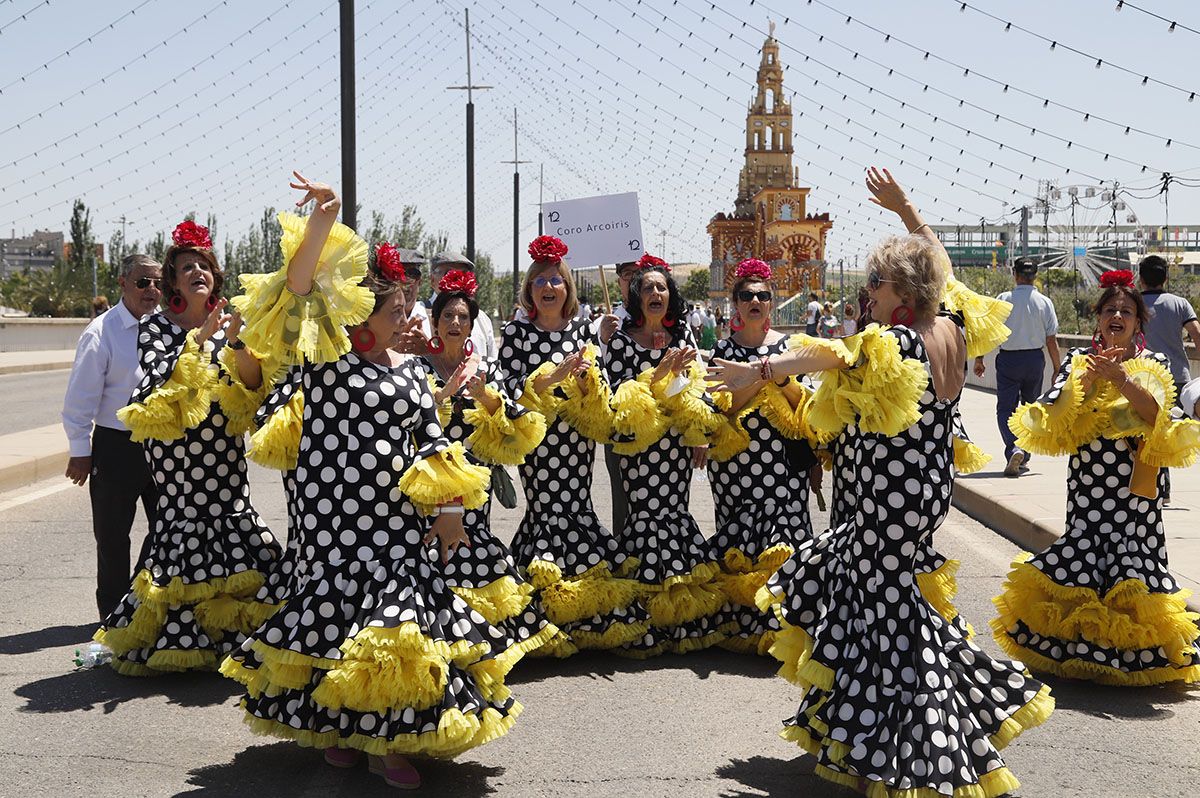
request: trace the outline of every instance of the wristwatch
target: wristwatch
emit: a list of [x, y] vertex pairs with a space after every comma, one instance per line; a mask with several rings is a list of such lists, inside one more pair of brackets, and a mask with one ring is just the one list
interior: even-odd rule
[[226, 346], [235, 351], [240, 351], [244, 349], [246, 345], [243, 340], [238, 339], [233, 341], [229, 341]]

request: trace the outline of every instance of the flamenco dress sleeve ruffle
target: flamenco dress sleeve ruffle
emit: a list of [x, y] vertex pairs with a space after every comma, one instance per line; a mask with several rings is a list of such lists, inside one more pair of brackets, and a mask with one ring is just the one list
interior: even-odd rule
[[468, 510], [485, 505], [490, 470], [470, 460], [461, 442], [445, 439], [423, 368], [413, 359], [389, 369], [349, 353], [336, 361], [303, 367], [304, 423], [296, 474], [304, 528], [304, 548], [289, 601], [222, 664], [222, 673], [245, 684], [244, 718], [254, 732], [296, 741], [306, 746], [355, 748], [369, 753], [451, 757], [506, 734], [522, 710], [503, 680], [537, 639], [514, 640], [471, 608], [444, 580], [442, 566], [424, 542], [435, 506], [459, 499]]
[[139, 333], [139, 355], [146, 373], [130, 404], [117, 413], [143, 447], [159, 493], [156, 517], [129, 593], [105, 620], [94, 638], [113, 650], [112, 667], [130, 676], [194, 669], [211, 669], [277, 608], [275, 604], [259, 599], [259, 591], [280, 564], [280, 546], [250, 503], [242, 435], [231, 431], [221, 398], [221, 376], [214, 356], [225, 339], [220, 330], [203, 346], [198, 345], [195, 331], [183, 331], [159, 313], [143, 321]]
[[1051, 390], [1037, 403], [1017, 408], [1009, 427], [1045, 454], [1069, 453], [1067, 522], [1064, 535], [1039, 555], [1024, 554], [1015, 561], [996, 603], [999, 613], [992, 626], [999, 645], [1037, 670], [1114, 685], [1139, 686], [1175, 681], [1200, 682], [1199, 616], [1185, 606], [1191, 591], [1181, 588], [1169, 571], [1162, 517], [1165, 467], [1191, 465], [1200, 446], [1200, 424], [1171, 416], [1176, 387], [1161, 355], [1147, 354], [1124, 362], [1126, 377], [1150, 393], [1159, 405], [1153, 424], [1140, 417], [1114, 385], [1099, 379], [1085, 392], [1080, 377], [1084, 370], [1083, 351], [1070, 352]]
[[[505, 649], [521, 644], [529, 654], [566, 656], [575, 650], [568, 637], [549, 621], [535, 595], [535, 589], [517, 567], [508, 548], [492, 534], [490, 521], [491, 499], [482, 506], [465, 512], [463, 522], [471, 546], [460, 546], [443, 565], [444, 578], [453, 591], [492, 625], [504, 631], [507, 637]], [[489, 411], [484, 403], [463, 395], [446, 400], [438, 411], [447, 441], [465, 444], [470, 459], [490, 467], [492, 481], [508, 478], [500, 473], [506, 464], [517, 465], [542, 442], [546, 428], [545, 418], [539, 413], [527, 410], [509, 400], [502, 384], [491, 376], [496, 369], [486, 361], [481, 367], [486, 376], [484, 389], [490, 400], [497, 404], [495, 411]], [[427, 365], [432, 389], [440, 389], [443, 383], [430, 361]], [[434, 547], [430, 557], [440, 556]]]
[[[744, 407], [725, 419], [723, 428], [732, 432], [737, 445], [726, 452], [723, 442], [724, 432], [719, 432], [709, 450], [708, 475], [713, 494], [717, 530], [708, 542], [712, 558], [722, 565], [718, 583], [729, 604], [721, 611], [729, 620], [721, 647], [744, 653], [766, 655], [780, 627], [774, 612], [757, 608], [754, 596], [791, 556], [798, 545], [813, 534], [809, 510], [809, 468], [816, 463], [805, 418], [812, 392], [793, 377], [785, 387], [768, 382]], [[786, 339], [756, 349], [743, 347], [728, 339], [718, 343], [713, 357], [744, 362], [775, 354], [786, 348]], [[729, 394], [716, 396], [718, 406], [729, 410]]]
[[959, 315], [963, 321], [968, 358], [972, 359], [990, 352], [1009, 338], [1010, 330], [1004, 325], [1012, 310], [1011, 303], [976, 293], [952, 276], [947, 282], [943, 295], [942, 305], [948, 311]]
[[644, 658], [667, 652], [682, 653], [715, 645], [727, 638], [721, 611], [727, 601], [717, 581], [721, 571], [688, 508], [691, 477], [692, 446], [705, 445], [724, 418], [704, 391], [702, 370], [694, 367], [679, 376], [654, 380], [654, 370], [666, 350], [648, 350], [639, 346], [626, 332], [618, 330], [610, 339], [603, 362], [610, 384], [617, 386], [613, 396], [614, 451], [620, 455], [619, 468], [628, 503], [627, 523], [617, 536], [629, 567], [625, 573], [637, 583], [638, 605], [645, 610], [649, 626], [644, 634], [616, 651], [625, 656]]
[[[592, 471], [597, 441], [609, 442], [612, 432], [609, 383], [596, 365], [595, 350], [585, 323], [572, 320], [563, 331], [542, 330], [529, 320], [509, 322], [502, 335], [499, 360], [503, 365], [502, 386], [512, 401], [543, 416], [547, 425], [543, 438], [518, 467], [527, 507], [510, 546], [514, 560], [536, 590], [535, 601], [570, 640], [534, 653], [565, 655], [580, 649], [612, 649], [644, 635], [648, 625], [644, 610], [635, 604], [636, 582], [621, 576], [630, 566], [612, 534], [600, 523], [591, 500]], [[563, 359], [583, 349], [592, 366], [584, 373], [581, 387], [573, 377], [537, 391], [538, 377], [550, 373]]]
[[[856, 368], [834, 381], [852, 394], [850, 398], [829, 397], [818, 425], [827, 435], [840, 425], [838, 465], [853, 475], [857, 511], [843, 514], [837, 526], [799, 544], [794, 555], [757, 596], [760, 608], [775, 610], [781, 627], [770, 653], [783, 663], [779, 673], [804, 690], [800, 704], [781, 734], [815, 756], [818, 776], [855, 788], [866, 782], [872, 795], [893, 798], [946, 795], [989, 797], [1015, 790], [1017, 782], [998, 752], [1022, 731], [1045, 720], [1054, 706], [1048, 688], [1029, 677], [1021, 664], [993, 658], [970, 641], [959, 624], [948, 621], [921, 592], [914, 574], [920, 552], [949, 511], [953, 482], [951, 402], [936, 399], [926, 365], [929, 359], [919, 336], [904, 327], [870, 333], [861, 340], [825, 343]], [[884, 414], [877, 405], [884, 399], [900, 406]], [[905, 362], [921, 368], [921, 380]]]

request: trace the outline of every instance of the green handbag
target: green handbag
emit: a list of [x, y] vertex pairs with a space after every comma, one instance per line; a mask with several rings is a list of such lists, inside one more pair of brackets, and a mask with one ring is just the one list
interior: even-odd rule
[[514, 483], [503, 466], [492, 466], [490, 482], [492, 494], [502, 507], [511, 509], [517, 507], [517, 498]]

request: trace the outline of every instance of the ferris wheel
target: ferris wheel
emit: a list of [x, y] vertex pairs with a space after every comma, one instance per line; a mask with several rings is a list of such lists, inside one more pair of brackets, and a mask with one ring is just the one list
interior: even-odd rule
[[1095, 286], [1105, 271], [1116, 269], [1128, 269], [1145, 251], [1147, 233], [1134, 211], [1116, 189], [1089, 185], [1058, 185], [1047, 182], [1040, 186], [1037, 206], [1033, 208], [1028, 230], [1030, 254], [1038, 259], [1042, 268], [1054, 268], [1075, 273], [1080, 285]]

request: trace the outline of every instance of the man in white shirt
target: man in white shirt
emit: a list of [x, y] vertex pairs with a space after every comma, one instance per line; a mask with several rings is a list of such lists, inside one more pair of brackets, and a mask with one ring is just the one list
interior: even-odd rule
[[[593, 324], [591, 330], [596, 339], [602, 357], [614, 332], [631, 317], [627, 310], [630, 286], [638, 271], [637, 263], [632, 261], [616, 264], [616, 269], [619, 298], [621, 305], [613, 309], [612, 313], [600, 317]], [[612, 532], [618, 535], [623, 528], [628, 515], [628, 502], [623, 486], [619, 465], [620, 456], [614, 452], [612, 446], [605, 446], [605, 460], [610, 479], [613, 517]]]
[[[1006, 465], [1003, 474], [1016, 478], [1029, 461], [1029, 454], [1019, 449], [1007, 422], [1020, 403], [1037, 401], [1044, 388], [1045, 353], [1049, 356], [1052, 369], [1058, 368], [1060, 357], [1056, 339], [1058, 323], [1054, 304], [1033, 285], [1038, 269], [1037, 263], [1030, 258], [1019, 258], [1013, 264], [1014, 290], [1001, 293], [998, 298], [1013, 304], [1013, 309], [1006, 322], [1011, 334], [1001, 346], [996, 359], [997, 405], [997, 421], [1005, 447]], [[974, 372], [981, 377], [985, 369], [983, 357], [977, 357]]]
[[102, 621], [128, 592], [130, 581], [130, 535], [139, 498], [151, 528], [155, 520], [157, 493], [141, 445], [131, 441], [129, 431], [116, 416], [117, 410], [127, 405], [143, 374], [138, 352], [139, 321], [157, 309], [162, 295], [162, 267], [147, 255], [128, 255], [122, 262], [118, 282], [123, 296], [115, 308], [94, 319], [80, 336], [64, 402], [62, 419], [69, 443], [69, 459], [65, 475], [79, 486], [88, 482], [97, 550], [97, 607]]
[[818, 336], [818, 322], [823, 309], [816, 293], [809, 293], [810, 300], [806, 308], [806, 327], [805, 331], [808, 336]]
[[693, 333], [693, 340], [699, 341], [703, 322], [703, 316], [699, 304], [693, 304], [690, 312], [687, 317], [687, 322]]
[[[427, 314], [438, 294], [437, 287], [446, 273], [452, 270], [476, 271], [475, 265], [461, 252], [447, 250], [434, 255], [431, 262], [430, 282], [433, 290], [429, 299], [424, 304]], [[470, 339], [474, 346], [474, 350], [489, 360], [494, 360], [496, 356], [496, 343], [493, 325], [488, 315], [481, 308], [473, 325]]]

